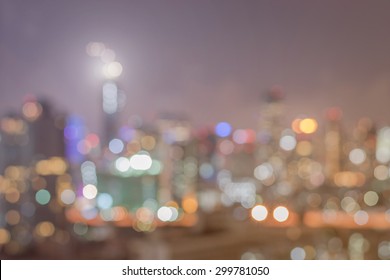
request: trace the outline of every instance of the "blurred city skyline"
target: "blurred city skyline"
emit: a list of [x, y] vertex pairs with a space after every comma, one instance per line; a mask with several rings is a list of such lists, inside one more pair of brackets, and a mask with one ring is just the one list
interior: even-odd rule
[[173, 1], [23, 1], [0, 0], [0, 258], [59, 259], [390, 259], [390, 75], [390, 38], [387, 31], [390, 22], [388, 1]]
[[387, 34], [390, 19], [387, 14], [390, 3], [386, 1], [247, 1], [243, 3], [234, 1], [213, 2], [209, 1], [82, 1], [51, 2], [45, 1], [15, 1], [1, 0], [0, 5], [0, 70], [0, 110], [3, 114], [20, 108], [20, 102], [26, 94], [48, 97], [64, 111], [83, 116], [92, 131], [99, 131], [101, 118], [99, 97], [103, 80], [95, 61], [86, 55], [85, 48], [90, 41], [100, 41], [116, 51], [117, 59], [123, 64], [123, 73], [117, 81], [127, 98], [125, 117], [136, 114], [150, 121], [160, 112], [185, 112], [194, 124], [214, 124], [223, 120], [228, 121], [236, 127], [256, 127], [259, 117], [260, 94], [275, 85], [281, 86], [286, 95], [287, 120], [303, 114], [321, 119], [325, 108], [335, 106], [342, 107], [346, 121], [353, 122], [366, 115], [381, 125], [389, 122], [390, 113], [387, 108], [390, 86], [389, 59], [390, 40]]

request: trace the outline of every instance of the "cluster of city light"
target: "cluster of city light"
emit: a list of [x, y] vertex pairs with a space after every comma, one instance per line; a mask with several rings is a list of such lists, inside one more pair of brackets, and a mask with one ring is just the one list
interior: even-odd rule
[[[350, 228], [375, 227], [376, 212], [383, 214], [383, 205], [387, 203], [388, 197], [383, 190], [390, 176], [390, 144], [389, 139], [390, 127], [379, 130], [376, 150], [372, 153], [367, 143], [348, 142], [338, 148], [339, 155], [345, 157], [346, 169], [338, 169], [330, 177], [325, 166], [316, 160], [315, 139], [313, 135], [318, 129], [317, 120], [310, 118], [300, 118], [293, 121], [291, 129], [279, 130], [274, 142], [266, 147], [269, 157], [260, 161], [256, 159], [257, 165], [250, 167], [248, 177], [235, 177], [234, 171], [224, 170], [221, 166], [229, 166], [230, 154], [255, 153], [266, 145], [252, 145], [261, 142], [262, 134], [250, 129], [234, 129], [228, 122], [220, 122], [214, 128], [216, 149], [210, 157], [187, 156], [185, 146], [192, 136], [189, 129], [184, 124], [167, 128], [158, 136], [124, 125], [117, 135], [109, 141], [106, 147], [99, 147], [100, 139], [96, 134], [87, 133], [69, 125], [64, 132], [66, 139], [77, 139], [77, 149], [84, 157], [80, 166], [82, 185], [75, 190], [73, 178], [67, 178], [68, 162], [62, 158], [56, 157], [36, 161], [31, 169], [9, 165], [0, 179], [0, 193], [4, 194], [5, 202], [13, 204], [20, 203], [20, 210], [11, 209], [5, 212], [4, 221], [11, 226], [18, 226], [25, 217], [32, 217], [38, 208], [56, 209], [56, 203], [67, 208], [66, 216], [74, 223], [73, 230], [76, 235], [97, 240], [106, 234], [96, 234], [95, 222], [106, 222], [121, 226], [128, 226], [137, 231], [149, 232], [162, 225], [177, 225], [188, 217], [195, 217], [199, 207], [206, 212], [212, 212], [219, 206], [234, 207], [233, 216], [241, 221], [249, 217], [267, 227], [274, 222], [286, 225], [297, 215], [284, 206], [265, 207], [264, 201], [274, 203], [271, 199], [287, 198], [298, 190], [296, 180], [302, 183], [303, 195], [299, 197], [299, 206], [320, 210], [322, 225], [336, 225], [336, 222], [347, 221]], [[167, 171], [175, 164], [179, 166], [172, 178], [172, 182], [187, 186], [195, 184], [197, 180], [208, 183], [218, 182], [219, 191], [211, 188], [183, 197], [180, 205], [173, 201], [161, 204], [155, 199], [145, 199], [143, 204], [131, 209], [128, 205], [118, 205], [118, 196], [109, 190], [101, 188], [103, 182], [98, 182], [98, 172], [108, 171], [110, 176], [134, 177], [146, 175], [139, 186], [160, 186], [159, 178], [153, 177], [163, 172], [163, 164]], [[115, 83], [108, 81], [103, 86], [103, 109], [108, 115], [119, 111], [118, 89]], [[61, 231], [49, 220], [43, 220], [33, 227], [33, 235], [37, 238], [49, 238]], [[364, 256], [366, 239], [359, 235], [350, 235], [348, 246], [350, 256], [356, 258]], [[15, 135], [28, 129], [29, 123], [19, 119], [7, 118], [1, 124], [3, 130]], [[31, 100], [23, 106], [24, 119], [32, 122], [39, 119], [43, 106]], [[337, 187], [339, 194], [328, 199], [313, 191], [324, 183], [326, 178]], [[23, 195], [27, 191], [23, 184], [17, 186], [12, 180], [21, 181], [31, 171], [34, 177], [31, 181], [33, 200], [25, 203]], [[313, 248], [309, 246], [293, 247], [290, 252], [291, 259], [311, 259]], [[390, 245], [383, 241], [378, 247], [378, 256], [385, 259], [390, 257]], [[327, 146], [338, 145], [339, 135], [333, 130], [324, 138]], [[10, 242], [13, 232], [0, 227], [0, 245]], [[104, 54], [98, 54], [105, 63], [113, 63], [116, 54], [105, 48]], [[161, 160], [161, 141], [165, 146], [170, 162]], [[51, 183], [46, 176], [58, 176], [54, 191], [49, 187]], [[385, 218], [390, 224], [390, 208], [385, 214]], [[90, 51], [96, 54], [98, 49], [95, 44]], [[257, 254], [248, 253], [244, 258], [251, 258]], [[360, 137], [358, 132], [354, 131], [354, 137]], [[97, 152], [92, 154], [93, 149], [98, 147]], [[98, 162], [100, 155], [104, 161]]]

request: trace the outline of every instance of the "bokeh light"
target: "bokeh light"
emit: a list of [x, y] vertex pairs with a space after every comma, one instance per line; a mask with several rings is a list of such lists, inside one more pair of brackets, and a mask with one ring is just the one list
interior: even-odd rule
[[232, 128], [230, 124], [226, 122], [221, 122], [217, 124], [215, 128], [215, 132], [218, 136], [223, 138], [229, 136], [231, 134], [232, 130]]
[[262, 221], [266, 219], [268, 215], [268, 211], [266, 207], [262, 205], [256, 205], [256, 206], [252, 208], [251, 213], [252, 218], [257, 221]]
[[283, 222], [287, 220], [289, 216], [289, 211], [286, 207], [282, 206], [279, 206], [274, 209], [273, 214], [274, 219], [279, 222]]

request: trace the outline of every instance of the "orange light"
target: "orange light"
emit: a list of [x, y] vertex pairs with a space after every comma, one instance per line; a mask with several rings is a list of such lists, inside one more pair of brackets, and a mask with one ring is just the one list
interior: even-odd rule
[[292, 125], [291, 123], [291, 127], [295, 133], [299, 134], [303, 132], [301, 131], [300, 127], [300, 123], [302, 119], [298, 119], [300, 118], [293, 120]]
[[192, 214], [196, 212], [198, 208], [198, 204], [197, 200], [193, 197], [186, 197], [188, 198], [184, 198], [182, 204], [183, 210], [187, 213]]

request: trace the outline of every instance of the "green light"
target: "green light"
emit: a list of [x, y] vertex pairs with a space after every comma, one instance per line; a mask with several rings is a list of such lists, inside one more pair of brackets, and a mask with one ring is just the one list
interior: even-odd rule
[[38, 204], [44, 205], [48, 204], [51, 198], [51, 197], [50, 193], [46, 190], [45, 189], [41, 189], [36, 193], [35, 198]]
[[159, 160], [154, 160], [153, 159], [152, 164], [149, 170], [148, 171], [149, 174], [152, 175], [156, 175], [160, 174], [160, 173], [162, 169], [162, 165]]

